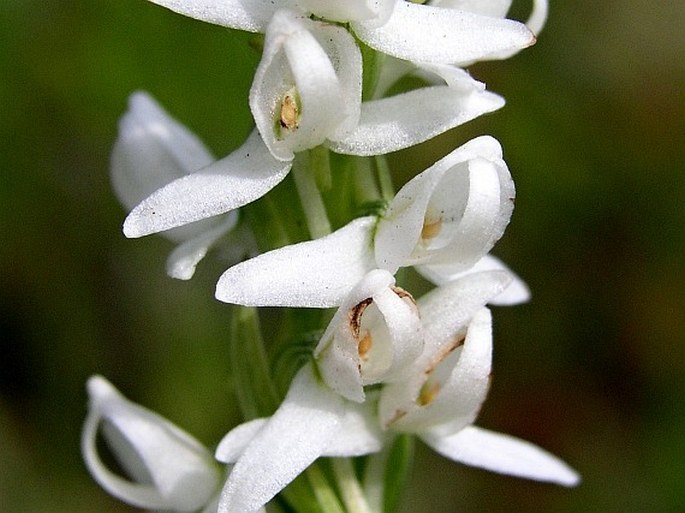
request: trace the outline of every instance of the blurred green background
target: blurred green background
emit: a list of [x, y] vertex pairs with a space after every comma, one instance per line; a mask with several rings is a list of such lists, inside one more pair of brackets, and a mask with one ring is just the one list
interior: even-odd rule
[[[537, 45], [509, 61], [478, 64], [471, 72], [509, 100], [504, 110], [444, 135], [430, 145], [390, 159], [405, 175], [418, 171], [475, 134], [490, 133], [500, 139], [519, 191], [513, 221], [496, 251], [529, 283], [534, 295], [531, 304], [495, 311], [494, 382], [478, 424], [532, 440], [567, 460], [584, 475], [581, 487], [571, 490], [504, 477], [450, 463], [420, 447], [405, 512], [655, 512], [685, 511], [685, 164], [685, 3], [671, 0], [552, 1], [550, 20]], [[2, 0], [0, 10], [0, 351], [0, 512], [134, 512], [105, 494], [84, 471], [77, 443], [86, 409], [84, 382], [93, 373], [103, 373], [132, 399], [155, 409], [211, 445], [238, 421], [227, 366], [228, 308], [212, 299], [213, 286], [224, 265], [208, 258], [190, 283], [166, 278], [163, 263], [172, 245], [159, 237], [125, 241], [120, 229], [124, 214], [109, 188], [108, 157], [130, 91], [148, 89], [172, 114], [196, 131], [219, 156], [239, 145], [251, 128], [246, 96], [259, 55], [248, 48], [246, 35], [186, 19], [141, 0]], [[517, 3], [512, 15], [525, 18], [526, 2]]]

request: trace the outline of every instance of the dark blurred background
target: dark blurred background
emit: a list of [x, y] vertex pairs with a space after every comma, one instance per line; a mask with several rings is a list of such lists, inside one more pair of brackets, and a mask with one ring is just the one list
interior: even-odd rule
[[[495, 309], [495, 380], [478, 424], [537, 442], [571, 463], [583, 475], [583, 484], [573, 491], [501, 476], [453, 464], [420, 447], [404, 512], [685, 512], [685, 269], [685, 3], [671, 0], [551, 1], [551, 17], [536, 46], [507, 61], [476, 65], [471, 72], [509, 100], [504, 110], [444, 135], [431, 145], [390, 157], [403, 176], [418, 171], [475, 134], [489, 133], [500, 139], [519, 191], [514, 218], [496, 251], [529, 283], [534, 295], [530, 305]], [[134, 512], [106, 494], [86, 475], [77, 445], [86, 408], [84, 381], [93, 373], [103, 373], [131, 398], [154, 409], [211, 445], [238, 421], [227, 365], [228, 308], [212, 299], [213, 286], [224, 265], [207, 258], [190, 283], [167, 279], [163, 264], [172, 244], [158, 237], [126, 241], [120, 229], [124, 214], [109, 188], [108, 157], [130, 91], [148, 89], [172, 114], [192, 128], [220, 157], [238, 146], [252, 127], [246, 97], [259, 55], [248, 47], [249, 36], [183, 18], [142, 0], [97, 1], [93, 0], [2, 0], [0, 14], [0, 352], [0, 510], [10, 512]], [[512, 16], [525, 19], [528, 4], [516, 1]]]

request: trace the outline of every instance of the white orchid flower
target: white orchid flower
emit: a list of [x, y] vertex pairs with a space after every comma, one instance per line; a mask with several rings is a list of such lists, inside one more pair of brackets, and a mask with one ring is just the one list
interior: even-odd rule
[[[394, 274], [400, 267], [415, 265], [431, 267], [437, 275], [445, 265], [451, 274], [468, 271], [481, 261], [503, 233], [513, 210], [514, 186], [498, 142], [493, 137], [483, 136], [466, 143], [408, 182], [397, 194], [379, 220], [372, 216], [357, 219], [328, 236], [271, 251], [231, 267], [220, 277], [216, 290], [216, 298], [225, 302], [253, 306], [289, 306], [322, 307], [339, 306], [351, 289], [371, 269], [384, 269]], [[508, 305], [528, 299], [525, 285], [520, 284], [517, 292], [512, 290]]]
[[382, 270], [372, 270], [352, 290], [335, 314], [314, 351], [316, 366], [324, 382], [335, 391], [347, 399], [358, 402], [365, 401], [364, 386], [393, 380], [405, 370], [421, 353], [423, 344], [421, 324], [415, 302], [409, 293], [394, 286], [395, 280], [389, 272]]
[[[104, 377], [94, 376], [88, 380], [89, 410], [83, 429], [81, 443], [83, 456], [88, 469], [97, 482], [107, 491], [122, 501], [141, 508], [184, 512], [195, 511], [202, 508], [209, 512], [218, 493], [220, 472], [209, 451], [188, 434], [157, 414], [126, 399]], [[117, 460], [134, 481], [127, 480], [107, 468], [98, 454], [96, 440], [100, 430]]]
[[370, 416], [368, 407], [348, 401], [320, 381], [312, 365], [306, 365], [296, 376], [283, 403], [271, 418], [253, 420], [229, 432], [219, 445], [216, 452], [216, 458], [224, 463], [235, 464], [222, 491], [218, 509], [219, 513], [253, 513], [262, 507], [320, 456], [351, 457], [379, 451], [382, 445], [380, 429]]
[[356, 37], [375, 50], [403, 59], [413, 61], [456, 64], [484, 59], [506, 52], [515, 52], [534, 43], [535, 37], [524, 24], [498, 17], [482, 15], [466, 10], [443, 8], [430, 5], [420, 5], [402, 0], [361, 0], [340, 2], [336, 0], [282, 0], [275, 2], [267, 0], [168, 0], [151, 0], [152, 2], [193, 18], [231, 28], [255, 32], [264, 32], [275, 12], [282, 8], [295, 9], [307, 14], [337, 22], [348, 22]]
[[[119, 134], [112, 151], [111, 160], [111, 181], [116, 195], [124, 207], [129, 211], [154, 191], [171, 182], [205, 167], [215, 160], [211, 153], [199, 139], [185, 127], [172, 118], [148, 93], [136, 92], [129, 99], [129, 109], [119, 121]], [[220, 238], [235, 227], [239, 213], [231, 212], [225, 216], [164, 232], [163, 236], [180, 244], [169, 256], [167, 262], [167, 272], [171, 277], [187, 280], [193, 276], [197, 264]]]
[[491, 314], [483, 306], [490, 296], [504, 289], [508, 276], [500, 272], [484, 272], [470, 275], [433, 291], [419, 300], [425, 336], [424, 352], [415, 362], [406, 379], [387, 384], [381, 391], [379, 403], [379, 416], [385, 429], [415, 434], [440, 454], [455, 461], [505, 474], [575, 487], [579, 480], [578, 474], [559, 459], [534, 445], [513, 437], [488, 431], [473, 425], [489, 388], [492, 350]]

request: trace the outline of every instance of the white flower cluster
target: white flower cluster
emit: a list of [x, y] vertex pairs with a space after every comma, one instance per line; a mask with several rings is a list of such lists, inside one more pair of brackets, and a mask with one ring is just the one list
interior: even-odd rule
[[[492, 354], [491, 314], [486, 304], [512, 305], [528, 300], [528, 287], [489, 252], [503, 233], [512, 214], [515, 189], [498, 141], [486, 135], [467, 142], [409, 181], [379, 213], [350, 220], [344, 227], [311, 240], [279, 248], [233, 265], [218, 279], [216, 298], [235, 305], [338, 308], [314, 350], [311, 361], [298, 372], [281, 406], [271, 417], [251, 420], [227, 433], [214, 455], [230, 469], [222, 490], [216, 465], [196, 441], [153, 413], [127, 401], [102, 377], [89, 381], [91, 407], [83, 434], [83, 451], [88, 468], [103, 487], [121, 499], [143, 508], [227, 513], [260, 511], [270, 500], [319, 457], [351, 457], [377, 453], [399, 433], [414, 434], [447, 458], [498, 472], [571, 486], [578, 483], [578, 475], [561, 461], [534, 445], [473, 426], [488, 389]], [[129, 238], [161, 232], [180, 243], [166, 262], [170, 276], [188, 280], [209, 249], [237, 225], [237, 210], [265, 195], [288, 175], [300, 153], [319, 147], [344, 155], [377, 156], [416, 145], [476, 117], [500, 108], [505, 102], [462, 68], [477, 60], [505, 58], [532, 44], [546, 17], [547, 0], [536, 0], [527, 25], [505, 18], [511, 0], [433, 0], [422, 4], [395, 0], [151, 0], [181, 14], [231, 28], [264, 33], [264, 50], [248, 97], [256, 128], [239, 150], [216, 161], [202, 143], [143, 92], [132, 95], [112, 156], [112, 179], [117, 196], [130, 211], [123, 228]], [[398, 269], [411, 266], [438, 286], [418, 300], [394, 283]], [[100, 427], [121, 463], [137, 482], [130, 482], [109, 471], [100, 459], [94, 442]], [[362, 99], [366, 70], [360, 46], [384, 55], [374, 90]], [[419, 75], [431, 85], [387, 97], [391, 84], [407, 74]]]

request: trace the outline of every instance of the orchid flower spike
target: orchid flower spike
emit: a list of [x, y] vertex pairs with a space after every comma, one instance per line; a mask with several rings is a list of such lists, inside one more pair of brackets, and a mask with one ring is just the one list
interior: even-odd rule
[[[83, 429], [81, 443], [83, 456], [88, 469], [97, 482], [107, 491], [122, 501], [140, 508], [188, 512], [207, 507], [209, 512], [218, 491], [220, 472], [210, 453], [195, 439], [154, 412], [128, 401], [102, 376], [93, 376], [88, 380], [89, 410]], [[116, 459], [134, 481], [127, 480], [107, 468], [98, 454], [96, 440], [100, 430]]]
[[[126, 209], [131, 210], [152, 192], [169, 183], [211, 164], [215, 159], [203, 143], [185, 127], [175, 120], [146, 92], [135, 92], [129, 99], [129, 109], [119, 121], [119, 134], [111, 153], [111, 180], [115, 194]], [[235, 227], [239, 214], [235, 211], [224, 216], [164, 232], [164, 236], [179, 244], [167, 259], [167, 272], [171, 277], [187, 280], [193, 276], [197, 264], [220, 238]]]
[[[216, 298], [225, 302], [253, 306], [281, 306], [324, 307], [339, 306], [345, 297], [366, 273], [374, 269], [384, 269], [393, 274], [401, 267], [414, 265], [427, 269], [426, 275], [442, 284], [477, 266], [507, 269], [492, 260], [480, 263], [503, 233], [513, 210], [514, 186], [499, 144], [493, 137], [483, 136], [466, 143], [408, 182], [397, 194], [379, 220], [371, 216], [357, 219], [328, 236], [271, 251], [231, 267], [220, 277], [216, 290]], [[503, 304], [512, 304], [527, 300], [529, 291], [518, 278]]]

